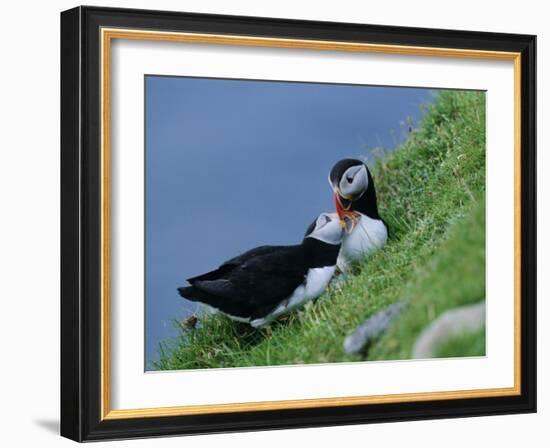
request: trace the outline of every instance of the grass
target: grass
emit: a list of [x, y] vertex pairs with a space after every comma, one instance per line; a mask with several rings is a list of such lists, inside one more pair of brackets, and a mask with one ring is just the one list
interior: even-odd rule
[[468, 332], [447, 341], [439, 347], [436, 352], [436, 356], [442, 358], [446, 357], [469, 356], [485, 356], [485, 346], [486, 340], [485, 333], [485, 329], [475, 332]]
[[[366, 359], [408, 359], [415, 339], [424, 326], [447, 309], [484, 300], [485, 238], [485, 97], [481, 92], [444, 91], [428, 109], [420, 127], [410, 133], [405, 143], [370, 165], [376, 182], [380, 212], [390, 227], [390, 238], [384, 249], [356, 266], [354, 273], [340, 281], [336, 281], [320, 299], [266, 330], [256, 331], [244, 324], [237, 324], [220, 314], [204, 315], [197, 329], [188, 329], [180, 324], [180, 336], [161, 345], [159, 359], [152, 368], [165, 370], [337, 362], [363, 359], [343, 352], [343, 340], [358, 324], [378, 310], [404, 297], [410, 305], [371, 350]], [[466, 336], [440, 350], [453, 356], [470, 355], [479, 338]]]

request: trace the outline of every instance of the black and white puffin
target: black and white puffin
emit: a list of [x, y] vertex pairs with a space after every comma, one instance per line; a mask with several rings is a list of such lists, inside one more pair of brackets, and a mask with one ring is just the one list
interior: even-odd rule
[[344, 159], [339, 161], [334, 165], [329, 174], [329, 182], [334, 192], [337, 213], [345, 226], [346, 231], [342, 243], [337, 265], [341, 271], [346, 271], [351, 263], [361, 260], [384, 246], [388, 237], [388, 228], [378, 212], [376, 193], [373, 178], [366, 164], [356, 159]]
[[336, 269], [336, 263], [343, 235], [342, 223], [336, 213], [322, 213], [308, 228], [301, 244], [285, 246], [263, 246], [253, 249], [227, 261], [213, 271], [187, 279], [190, 286], [178, 288], [179, 295], [189, 300], [203, 303], [223, 312], [233, 319], [247, 323], [256, 328], [264, 327], [280, 316], [318, 297], [325, 291]]

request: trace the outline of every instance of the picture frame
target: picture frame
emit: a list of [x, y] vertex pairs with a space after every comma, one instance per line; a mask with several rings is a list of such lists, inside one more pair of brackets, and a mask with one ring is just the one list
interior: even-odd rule
[[[536, 412], [536, 176], [536, 37], [525, 35], [323, 22], [91, 7], [82, 6], [61, 13], [61, 436], [81, 441], [304, 427]], [[411, 57], [437, 57], [464, 60], [510, 61], [513, 65], [514, 81], [509, 93], [514, 97], [514, 198], [502, 198], [514, 206], [514, 288], [514, 383], [512, 387], [468, 390], [332, 397], [321, 396], [307, 399], [259, 401], [121, 409], [111, 408], [111, 328], [112, 303], [110, 299], [111, 285], [117, 281], [110, 269], [111, 249], [117, 237], [110, 229], [113, 204], [110, 194], [111, 173], [111, 44], [116, 40], [183, 42], [223, 48], [228, 45], [255, 49], [258, 53], [267, 48], [359, 54], [401, 55]]]

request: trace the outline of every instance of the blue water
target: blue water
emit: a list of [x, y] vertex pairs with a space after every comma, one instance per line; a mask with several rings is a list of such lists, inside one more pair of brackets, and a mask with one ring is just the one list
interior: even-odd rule
[[405, 138], [409, 122], [414, 126], [421, 117], [421, 105], [433, 100], [434, 92], [428, 89], [361, 86], [146, 76], [146, 363], [157, 358], [158, 343], [177, 334], [172, 321], [201, 311], [201, 306], [178, 297], [176, 288], [185, 284], [185, 278], [213, 269], [225, 260], [256, 246], [266, 244], [293, 244], [300, 241], [307, 226], [320, 212], [333, 210], [333, 200], [326, 176], [331, 167], [339, 158], [372, 156], [374, 147], [393, 148]]

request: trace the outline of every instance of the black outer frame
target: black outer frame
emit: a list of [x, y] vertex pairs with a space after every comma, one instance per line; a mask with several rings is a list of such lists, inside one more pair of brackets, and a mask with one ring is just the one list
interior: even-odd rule
[[[79, 441], [305, 427], [456, 417], [536, 412], [536, 106], [536, 36], [524, 35], [291, 20], [93, 7], [78, 7], [61, 13], [61, 370], [61, 435]], [[301, 409], [116, 420], [100, 420], [100, 161], [100, 27], [115, 27], [286, 38], [361, 42], [451, 48], [522, 52], [521, 74], [521, 198], [522, 204], [521, 233], [521, 395], [516, 396]]]

